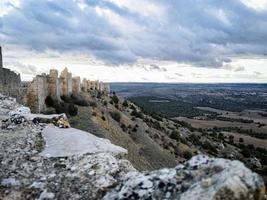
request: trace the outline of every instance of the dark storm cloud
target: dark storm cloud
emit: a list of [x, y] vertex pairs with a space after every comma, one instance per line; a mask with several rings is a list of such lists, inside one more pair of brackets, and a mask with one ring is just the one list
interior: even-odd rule
[[[134, 63], [138, 58], [164, 60], [187, 63], [197, 66], [219, 68], [224, 63], [230, 63], [233, 56], [248, 55], [265, 55], [267, 51], [267, 12], [259, 11], [247, 7], [238, 0], [221, 1], [217, 0], [183, 0], [175, 1], [171, 0], [139, 1], [152, 4], [163, 9], [159, 16], [134, 8], [118, 5], [109, 0], [59, 0], [55, 1], [35, 0], [24, 0], [19, 7], [15, 8], [7, 15], [0, 17], [0, 39], [3, 44], [12, 44], [24, 46], [37, 51], [42, 52], [48, 49], [53, 49], [60, 52], [73, 51], [79, 51], [91, 54], [104, 61], [111, 64]], [[150, 70], [162, 70], [155, 66], [151, 65]]]

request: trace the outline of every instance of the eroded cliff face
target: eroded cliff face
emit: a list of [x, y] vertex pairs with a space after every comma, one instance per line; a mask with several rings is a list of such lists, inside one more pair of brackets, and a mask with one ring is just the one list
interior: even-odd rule
[[0, 177], [0, 199], [184, 199], [219, 200], [232, 199], [243, 200], [262, 199], [265, 192], [264, 184], [259, 176], [244, 166], [241, 162], [215, 158], [199, 155], [174, 168], [157, 170], [150, 172], [140, 172], [133, 168], [130, 162], [122, 158], [126, 152], [123, 148], [113, 145], [108, 141], [76, 129], [63, 129], [47, 124], [52, 117], [45, 115], [33, 115], [28, 108], [20, 106], [14, 99], [0, 95], [0, 156], [1, 160]]

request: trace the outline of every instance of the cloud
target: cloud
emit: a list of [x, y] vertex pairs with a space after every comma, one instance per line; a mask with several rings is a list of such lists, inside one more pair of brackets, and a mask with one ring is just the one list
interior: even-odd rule
[[163, 67], [159, 67], [159, 66], [155, 64], [151, 64], [150, 66], [149, 64], [148, 70], [151, 71], [155, 71], [166, 72], [167, 70], [167, 69]]
[[260, 76], [262, 75], [262, 73], [256, 71], [252, 72], [255, 74], [253, 75]]
[[[108, 64], [115, 65], [136, 63], [139, 59], [162, 60], [190, 64], [195, 66], [211, 68], [220, 68], [231, 62], [233, 57], [244, 56], [264, 56], [267, 52], [267, 13], [262, 11], [265, 7], [264, 0], [256, 0], [262, 2], [261, 9], [255, 9], [251, 0], [230, 0], [226, 1], [194, 0], [182, 0], [178, 1], [168, 0], [144, 0], [140, 1], [132, 0], [59, 0], [55, 1], [41, 0], [14, 0], [5, 2], [5, 13], [0, 16], [0, 41], [5, 45], [15, 45], [38, 52], [44, 52], [52, 50], [62, 53], [76, 51], [92, 56]], [[165, 69], [151, 66], [148, 70], [163, 70]]]
[[222, 67], [222, 68], [226, 70], [237, 72], [241, 72], [246, 71], [245, 67], [241, 66], [234, 66], [230, 64], [227, 64]]
[[240, 66], [236, 68], [235, 67], [234, 71], [237, 72], [245, 71], [245, 68], [242, 66]]
[[30, 75], [34, 75], [38, 74], [38, 71], [36, 66], [27, 64], [26, 65], [22, 63], [18, 62], [7, 62], [5, 63], [7, 67], [13, 69], [15, 71], [21, 73], [19, 74]]
[[176, 76], [183, 77], [184, 75], [179, 73], [175, 73]]

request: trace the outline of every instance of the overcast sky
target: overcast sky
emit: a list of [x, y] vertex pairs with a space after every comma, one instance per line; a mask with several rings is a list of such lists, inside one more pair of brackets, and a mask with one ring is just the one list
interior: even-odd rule
[[53, 0], [0, 0], [0, 45], [3, 46], [4, 66], [20, 72], [23, 80], [31, 80], [34, 75], [49, 71], [50, 67], [62, 70], [66, 66], [76, 75], [89, 78], [112, 82], [116, 81], [169, 82], [267, 82], [267, 0]]

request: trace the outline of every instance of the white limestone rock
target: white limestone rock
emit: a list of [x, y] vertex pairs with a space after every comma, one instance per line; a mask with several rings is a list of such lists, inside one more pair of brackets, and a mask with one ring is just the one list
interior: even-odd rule
[[164, 169], [147, 173], [130, 172], [126, 176], [116, 188], [104, 197], [105, 200], [120, 199], [149, 199], [168, 199], [191, 200], [220, 200], [224, 199], [241, 200], [247, 200], [260, 199], [260, 196], [264, 196], [264, 184], [260, 177], [244, 166], [244, 164], [238, 161], [232, 161], [224, 159], [214, 158], [210, 158], [204, 155], [200, 155], [194, 157], [187, 162], [172, 169]]
[[42, 151], [40, 155], [46, 157], [63, 157], [75, 155], [81, 155], [87, 153], [100, 153], [104, 152], [113, 154], [114, 155], [123, 154], [127, 154], [127, 150], [121, 147], [112, 144], [109, 140], [97, 137], [87, 132], [72, 128], [65, 129], [61, 129], [57, 127], [53, 126], [48, 126], [43, 130], [42, 134], [46, 142], [46, 145], [44, 151]]

